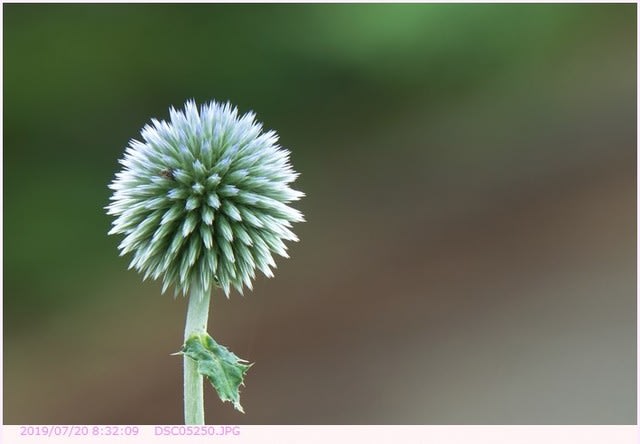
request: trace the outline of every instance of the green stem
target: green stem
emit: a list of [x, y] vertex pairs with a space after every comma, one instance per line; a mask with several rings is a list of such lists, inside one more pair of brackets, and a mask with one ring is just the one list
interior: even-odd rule
[[[203, 377], [198, 371], [198, 362], [185, 355], [183, 359], [184, 367], [184, 406], [185, 424], [190, 425], [204, 425]], [[185, 343], [189, 337], [194, 333], [201, 332], [206, 332], [209, 311], [210, 297], [210, 293], [194, 288], [193, 288], [189, 297], [184, 337]]]

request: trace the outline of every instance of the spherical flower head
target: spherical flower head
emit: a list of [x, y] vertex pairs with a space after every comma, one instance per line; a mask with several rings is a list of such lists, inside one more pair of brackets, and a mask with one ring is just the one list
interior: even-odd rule
[[163, 278], [163, 293], [170, 286], [186, 294], [191, 287], [208, 292], [215, 286], [221, 287], [228, 298], [231, 286], [241, 293], [245, 285], [251, 290], [257, 269], [268, 277], [273, 277], [271, 268], [276, 266], [272, 254], [288, 257], [285, 241], [298, 241], [291, 229], [292, 223], [304, 221], [302, 213], [287, 205], [305, 195], [289, 186], [299, 176], [290, 166], [289, 151], [277, 145], [278, 137], [274, 131], [264, 131], [252, 112], [239, 116], [236, 107], [211, 101], [198, 109], [194, 101], [188, 101], [183, 110], [170, 109], [170, 122], [153, 120], [140, 131], [143, 141], [131, 140], [120, 163], [123, 167], [109, 186], [114, 192], [106, 209], [108, 214], [116, 216], [109, 234], [125, 234], [118, 248], [122, 255], [133, 253], [131, 267], [154, 279]]

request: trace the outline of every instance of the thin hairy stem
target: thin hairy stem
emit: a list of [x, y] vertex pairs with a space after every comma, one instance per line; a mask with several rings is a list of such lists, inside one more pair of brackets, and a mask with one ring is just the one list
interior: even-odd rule
[[[203, 377], [198, 371], [198, 362], [185, 355], [183, 359], [184, 365], [184, 406], [185, 424], [190, 425], [204, 425]], [[185, 343], [192, 334], [197, 333], [206, 332], [209, 312], [210, 294], [194, 287], [191, 292], [189, 297], [184, 337]]]

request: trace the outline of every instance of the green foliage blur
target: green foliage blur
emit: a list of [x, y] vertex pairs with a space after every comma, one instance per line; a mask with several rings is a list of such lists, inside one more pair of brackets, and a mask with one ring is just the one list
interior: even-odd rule
[[[368, 129], [406, 118], [405, 112], [419, 107], [436, 114], [441, 106], [482, 86], [503, 81], [510, 72], [529, 69], [543, 61], [565, 56], [565, 41], [606, 38], [606, 34], [586, 33], [594, 21], [607, 30], [621, 20], [633, 21], [632, 7], [585, 5], [71, 5], [12, 5], [5, 5], [5, 66], [4, 79], [5, 289], [6, 327], [10, 332], [22, 325], [22, 319], [91, 302], [91, 289], [102, 277], [123, 268], [115, 253], [116, 240], [105, 237], [110, 222], [103, 210], [109, 195], [106, 184], [111, 180], [126, 144], [152, 116], [166, 117], [168, 105], [180, 106], [187, 98], [229, 100], [245, 111], [253, 108], [268, 127], [278, 129], [283, 143], [292, 148], [297, 166], [305, 172], [302, 181], [310, 196], [321, 194], [324, 180], [309, 171], [324, 158], [374, 156], [375, 152], [346, 153], [332, 140], [341, 133], [354, 138]], [[372, 147], [390, 155], [403, 149], [398, 146]], [[554, 69], [551, 62], [542, 69]]]

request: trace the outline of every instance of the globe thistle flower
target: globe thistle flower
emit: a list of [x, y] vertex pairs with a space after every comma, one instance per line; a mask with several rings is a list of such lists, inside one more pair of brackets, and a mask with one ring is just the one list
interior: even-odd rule
[[291, 229], [292, 223], [304, 221], [301, 213], [287, 204], [305, 195], [289, 186], [298, 176], [289, 163], [289, 151], [279, 146], [276, 132], [264, 131], [251, 112], [241, 116], [230, 104], [209, 103], [198, 108], [192, 99], [181, 111], [170, 108], [170, 122], [153, 120], [141, 130], [142, 141], [132, 140], [120, 162], [124, 167], [109, 186], [114, 191], [106, 213], [116, 216], [109, 234], [123, 234], [124, 238], [118, 247], [122, 255], [132, 253], [131, 267], [143, 273], [145, 278], [163, 279], [163, 292], [172, 285], [176, 293], [189, 294], [183, 347], [177, 354], [183, 355], [185, 424], [204, 424], [203, 377], [208, 378], [221, 400], [230, 402], [241, 412], [239, 389], [251, 364], [232, 353], [206, 333], [211, 289], [215, 286], [221, 287], [228, 298], [231, 287], [242, 293], [244, 285], [251, 289], [257, 269], [270, 278], [275, 265], [273, 254], [287, 257], [286, 241], [298, 241]]
[[292, 223], [304, 221], [303, 214], [287, 204], [305, 195], [289, 186], [298, 176], [289, 163], [289, 151], [279, 146], [275, 131], [264, 131], [252, 112], [240, 116], [237, 109], [229, 104], [210, 102], [198, 108], [194, 101], [186, 101], [184, 110], [170, 109], [170, 122], [153, 120], [141, 130], [142, 141], [131, 140], [120, 163], [124, 167], [109, 186], [114, 192], [107, 207], [108, 214], [116, 216], [109, 234], [125, 234], [118, 248], [122, 255], [132, 253], [131, 267], [143, 273], [145, 278], [163, 279], [163, 294], [170, 285], [185, 295], [191, 287], [207, 293], [215, 286], [221, 287], [228, 298], [231, 287], [242, 293], [244, 285], [250, 289], [258, 269], [269, 278], [273, 276], [272, 268], [276, 266], [273, 254], [288, 257], [285, 242], [299, 240], [291, 230]]

